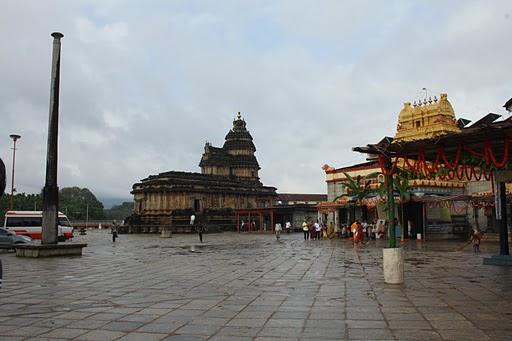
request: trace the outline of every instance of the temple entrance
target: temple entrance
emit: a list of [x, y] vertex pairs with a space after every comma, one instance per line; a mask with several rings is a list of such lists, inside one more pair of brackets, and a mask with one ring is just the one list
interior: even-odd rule
[[200, 199], [194, 199], [194, 212], [199, 213], [197, 212], [201, 212], [201, 210]]

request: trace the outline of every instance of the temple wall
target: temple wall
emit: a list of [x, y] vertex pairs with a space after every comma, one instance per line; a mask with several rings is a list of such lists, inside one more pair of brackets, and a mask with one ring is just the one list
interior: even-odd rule
[[144, 213], [146, 215], [170, 215], [174, 209], [194, 209], [194, 200], [200, 199], [201, 203], [201, 211], [205, 208], [230, 208], [234, 209], [239, 208], [258, 208], [262, 202], [265, 207], [269, 207], [273, 205], [273, 200], [269, 198], [262, 198], [261, 193], [255, 194], [225, 193], [219, 192], [210, 193], [198, 191], [196, 188], [193, 192], [152, 192], [142, 195], [138, 194], [136, 200], [137, 203], [135, 211], [138, 214]]

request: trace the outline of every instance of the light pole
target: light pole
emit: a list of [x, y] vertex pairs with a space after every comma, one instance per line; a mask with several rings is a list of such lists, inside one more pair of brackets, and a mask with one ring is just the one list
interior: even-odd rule
[[10, 210], [13, 210], [14, 189], [14, 184], [15, 164], [16, 145], [16, 141], [21, 138], [21, 136], [17, 134], [11, 134], [10, 137], [11, 139], [12, 137], [14, 145], [13, 148], [13, 155], [12, 174], [12, 182], [11, 191], [10, 206]]

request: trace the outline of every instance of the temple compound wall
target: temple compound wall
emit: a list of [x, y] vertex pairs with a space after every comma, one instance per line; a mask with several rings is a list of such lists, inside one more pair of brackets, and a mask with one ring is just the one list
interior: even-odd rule
[[128, 219], [126, 232], [158, 232], [162, 227], [173, 228], [178, 231], [180, 227], [186, 228], [184, 232], [190, 230], [190, 217], [192, 213], [196, 218], [195, 223], [206, 225], [216, 230], [236, 230], [236, 222], [235, 209], [258, 208], [270, 208], [275, 204], [277, 196], [275, 187], [264, 186], [260, 181], [258, 174], [260, 167], [255, 155], [256, 149], [251, 135], [247, 129], [245, 121], [238, 112], [238, 116], [233, 122], [233, 127], [225, 137], [225, 142], [222, 148], [212, 146], [208, 141], [205, 145], [204, 152], [199, 164], [202, 173], [192, 172], [170, 171], [150, 176], [133, 185], [134, 207], [134, 214]]

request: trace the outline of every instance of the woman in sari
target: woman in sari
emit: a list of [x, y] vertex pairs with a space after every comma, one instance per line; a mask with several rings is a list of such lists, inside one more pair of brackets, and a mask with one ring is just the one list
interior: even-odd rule
[[331, 239], [335, 237], [335, 234], [333, 222], [331, 222], [328, 227], [327, 232], [328, 237]]

